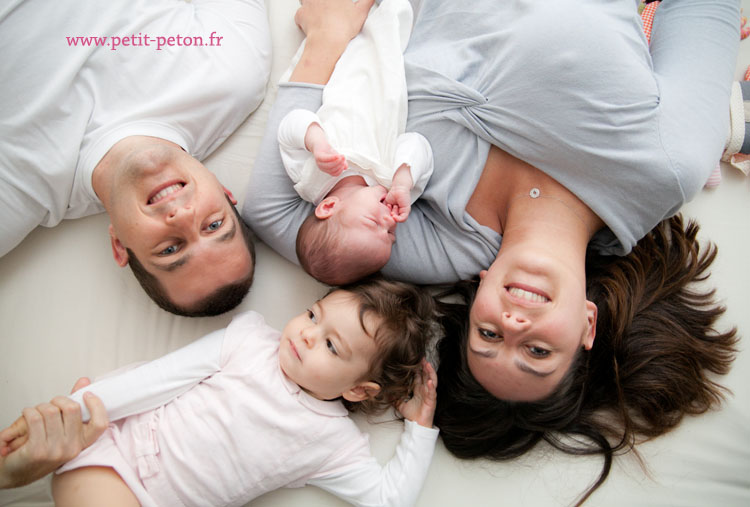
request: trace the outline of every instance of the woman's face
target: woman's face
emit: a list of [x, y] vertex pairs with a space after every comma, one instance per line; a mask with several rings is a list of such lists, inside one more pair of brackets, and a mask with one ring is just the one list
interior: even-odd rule
[[467, 356], [469, 367], [476, 380], [495, 396], [501, 399], [516, 401], [532, 401], [542, 399], [551, 393], [566, 373], [580, 347], [590, 349], [594, 341], [596, 322], [596, 306], [585, 298], [585, 279], [548, 256], [539, 258], [519, 252], [498, 257], [489, 270], [480, 273], [481, 282], [471, 309]]

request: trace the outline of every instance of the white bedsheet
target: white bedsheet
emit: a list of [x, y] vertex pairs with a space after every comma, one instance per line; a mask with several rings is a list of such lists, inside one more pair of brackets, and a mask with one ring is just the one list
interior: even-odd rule
[[[53, 229], [39, 228], [0, 262], [0, 424], [3, 428], [20, 414], [21, 409], [67, 391], [80, 375], [95, 376], [126, 364], [159, 356], [229, 323], [232, 314], [213, 318], [193, 319], [172, 316], [157, 308], [144, 294], [129, 271], [118, 268], [111, 259], [106, 215], [66, 222]], [[645, 472], [631, 454], [616, 459], [609, 479], [586, 505], [600, 506], [750, 506], [750, 304], [747, 295], [750, 280], [750, 179], [728, 166], [723, 166], [723, 181], [717, 189], [703, 192], [685, 208], [685, 213], [700, 220], [703, 235], [720, 245], [711, 280], [728, 309], [721, 324], [738, 326], [743, 337], [733, 371], [721, 382], [734, 391], [719, 411], [685, 420], [675, 431], [638, 447], [649, 471]], [[570, 457], [541, 446], [522, 458], [503, 463], [457, 461], [439, 444], [418, 506], [506, 506], [568, 505], [597, 476], [600, 458]], [[298, 0], [268, 0], [274, 47], [272, 82], [265, 103], [206, 163], [241, 199], [275, 92], [275, 85], [303, 37], [292, 20]], [[251, 309], [264, 314], [271, 325], [281, 326], [323, 293], [325, 288], [266, 247], [259, 244], [256, 280], [249, 296], [235, 312]], [[251, 505], [273, 507], [346, 505], [341, 501], [313, 487], [277, 491], [255, 500]], [[31, 506], [52, 505], [47, 478], [21, 489], [0, 491], [0, 506]], [[371, 424], [357, 419], [371, 435], [374, 454], [384, 462], [392, 453], [402, 429], [400, 423]], [[742, 41], [736, 77], [740, 79], [750, 61], [750, 41]], [[750, 12], [750, 0], [741, 1]]]

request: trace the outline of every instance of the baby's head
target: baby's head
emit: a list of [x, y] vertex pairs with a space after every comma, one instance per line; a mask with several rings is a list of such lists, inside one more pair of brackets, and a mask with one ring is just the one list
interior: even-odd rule
[[305, 312], [289, 322], [283, 330], [279, 355], [280, 366], [285, 375], [313, 396], [323, 400], [342, 398], [349, 411], [376, 413], [398, 402], [408, 398], [422, 369], [421, 364], [431, 332], [435, 305], [432, 296], [426, 291], [405, 283], [385, 281], [381, 279], [370, 279], [358, 283], [334, 289]]
[[342, 196], [328, 196], [316, 207], [315, 212], [306, 219], [298, 231], [296, 246], [298, 259], [305, 271], [318, 280], [329, 285], [340, 285], [353, 282], [378, 271], [388, 262], [395, 239], [396, 224], [385, 201], [387, 190], [381, 186], [365, 186]]

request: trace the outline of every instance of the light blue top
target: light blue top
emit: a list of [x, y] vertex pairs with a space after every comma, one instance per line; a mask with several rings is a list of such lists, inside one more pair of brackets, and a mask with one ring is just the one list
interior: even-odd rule
[[[404, 58], [410, 105], [406, 131], [417, 131], [428, 139], [434, 151], [434, 173], [421, 198], [413, 206], [409, 219], [398, 227], [391, 257], [383, 271], [386, 276], [417, 283], [445, 283], [471, 277], [492, 263], [500, 246], [501, 235], [477, 222], [464, 211], [493, 144], [547, 173], [583, 200], [608, 225], [591, 242], [603, 254], [626, 254], [656, 223], [673, 214], [701, 188], [719, 159], [727, 133], [729, 93], [739, 42], [739, 0], [664, 0], [656, 13], [650, 54], [634, 0], [476, 1], [465, 5], [451, 0], [423, 0]], [[248, 187], [242, 214], [260, 238], [287, 258], [296, 262], [294, 247], [297, 229], [313, 207], [298, 197], [281, 164], [275, 133], [282, 117], [293, 108], [318, 109], [322, 87], [289, 82], [281, 86]]]

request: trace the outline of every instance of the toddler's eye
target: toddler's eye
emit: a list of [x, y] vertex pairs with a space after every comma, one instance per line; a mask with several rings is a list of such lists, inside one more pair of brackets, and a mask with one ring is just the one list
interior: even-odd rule
[[329, 351], [335, 355], [338, 355], [336, 348], [332, 341], [330, 339], [326, 339], [326, 344]]
[[317, 319], [313, 311], [309, 309], [307, 311], [308, 317], [312, 322], [316, 323], [317, 321]]

